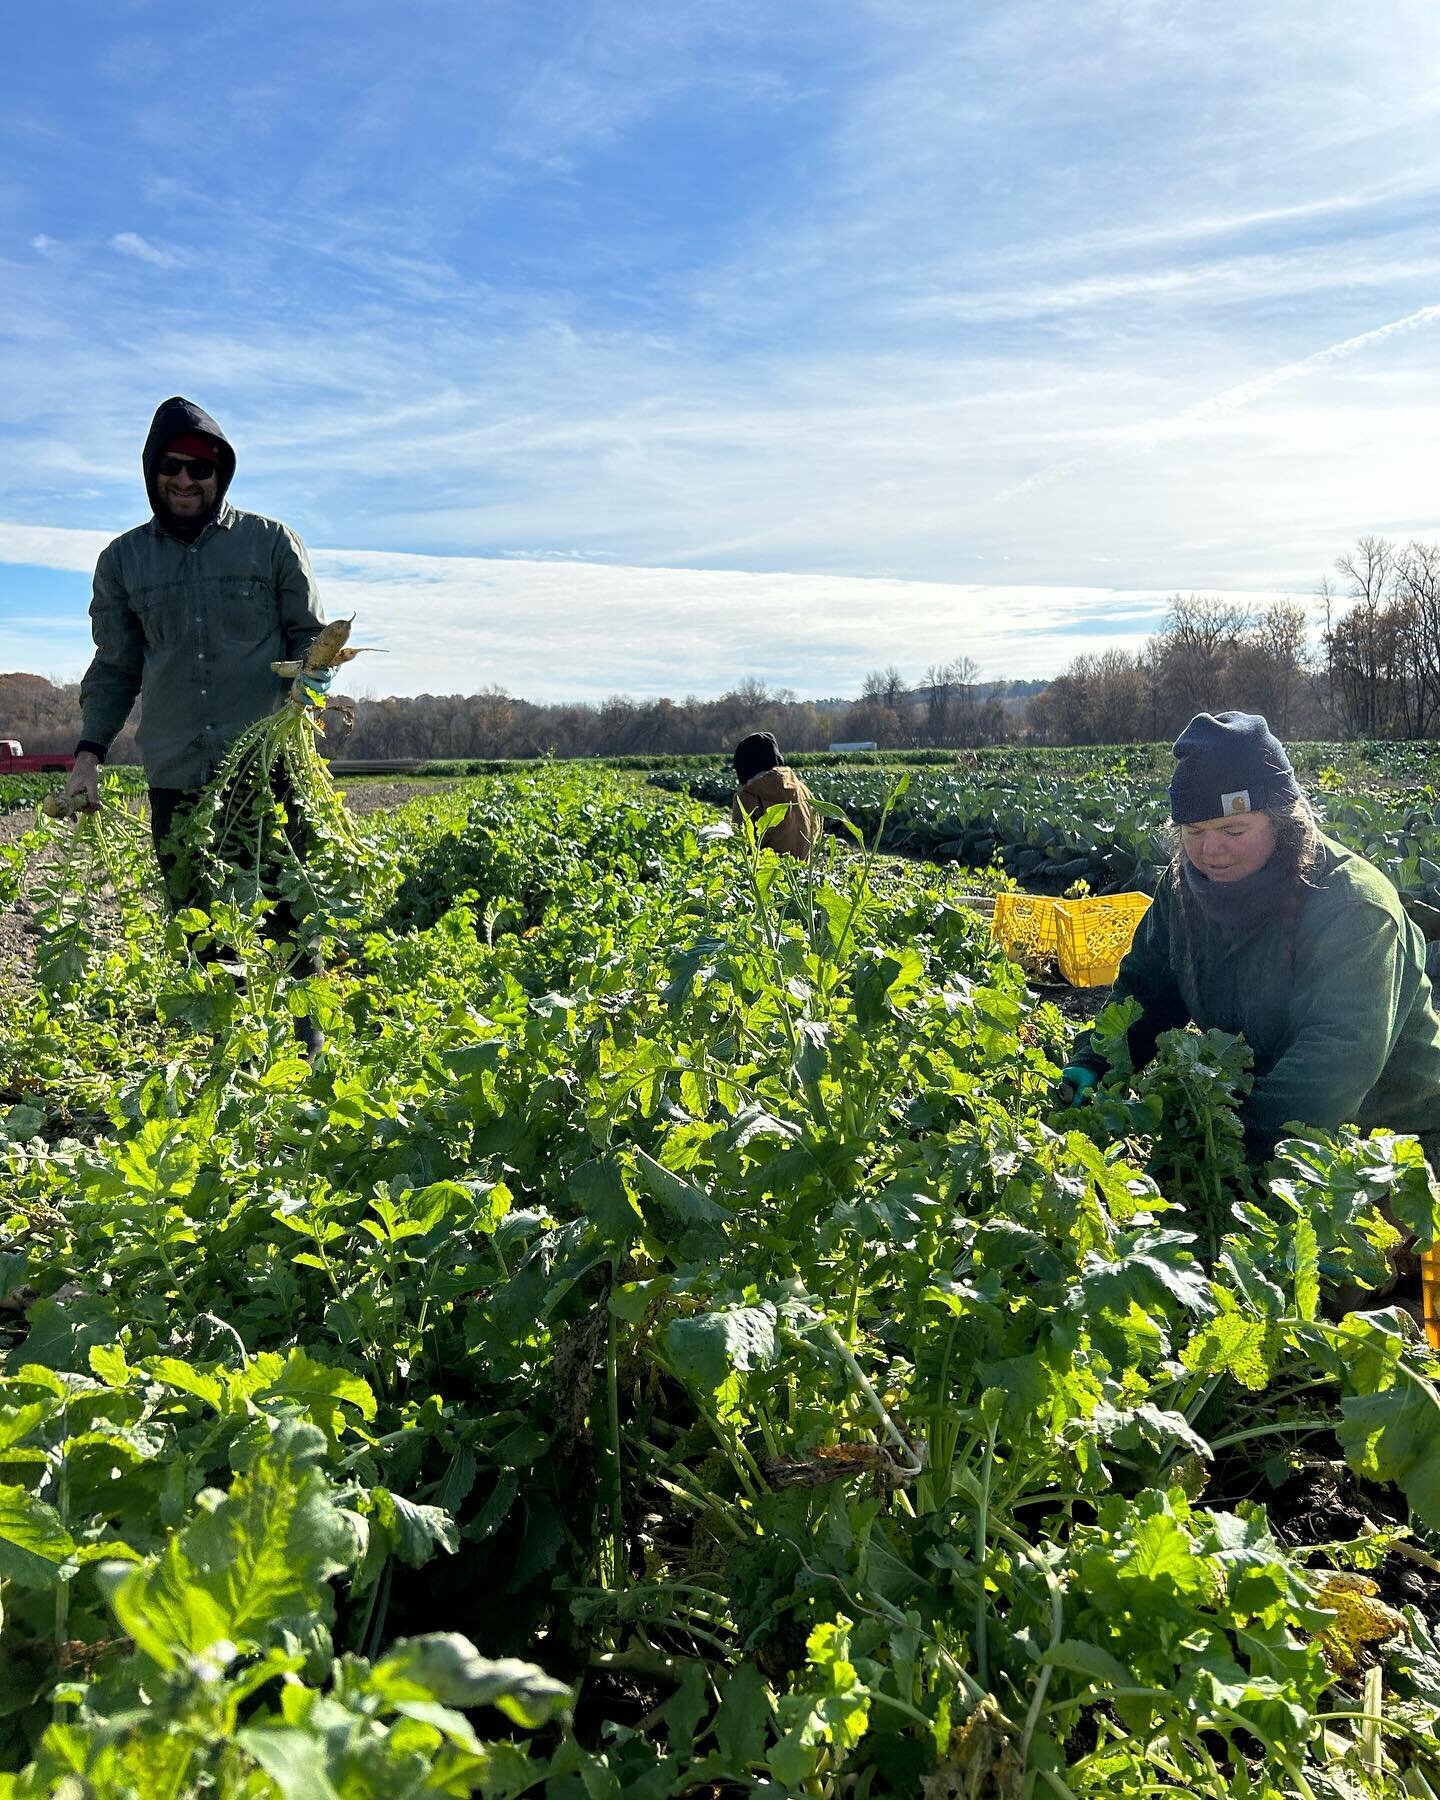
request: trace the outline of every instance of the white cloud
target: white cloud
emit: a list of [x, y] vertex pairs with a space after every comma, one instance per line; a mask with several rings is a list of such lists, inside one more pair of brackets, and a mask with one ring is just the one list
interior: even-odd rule
[[41, 233], [31, 238], [31, 246], [36, 252], [42, 255], [47, 255], [59, 247], [57, 240], [46, 234]]
[[0, 563], [86, 573], [92, 571], [99, 554], [113, 534], [106, 532], [0, 523]]
[[[386, 652], [356, 663], [351, 688], [374, 693], [471, 692], [493, 684], [536, 699], [717, 692], [750, 675], [814, 696], [857, 691], [865, 671], [893, 660], [912, 673], [962, 652], [975, 658], [988, 678], [1025, 678], [1052, 674], [1079, 651], [1134, 644], [1153, 629], [1169, 595], [1159, 590], [910, 581], [800, 573], [624, 567], [569, 561], [429, 556], [357, 550], [314, 549], [311, 554], [329, 612], [357, 614], [356, 641]], [[105, 535], [0, 524], [0, 561], [88, 572]], [[89, 655], [82, 636], [85, 585], [77, 580], [74, 616], [57, 618], [46, 634], [48, 667], [65, 642], [66, 673], [78, 675]], [[1228, 597], [1261, 604], [1275, 594], [1235, 593]]]
[[134, 232], [121, 232], [110, 239], [111, 248], [124, 255], [160, 268], [177, 267], [185, 260], [181, 253], [171, 248], [157, 244]]
[[1193, 216], [1157, 216], [1118, 226], [1104, 226], [1072, 237], [1016, 243], [987, 259], [993, 265], [1150, 248], [1157, 245], [1176, 246], [1207, 240], [1250, 235], [1260, 227], [1324, 221], [1372, 209], [1379, 203], [1429, 193], [1433, 184], [1407, 174], [1406, 178], [1380, 183], [1362, 192], [1339, 192], [1289, 204], [1228, 213], [1200, 213]]
[[[706, 270], [705, 293], [743, 317], [802, 316], [820, 295], [831, 313], [859, 297], [904, 319], [931, 298], [939, 307], [959, 293], [973, 297], [973, 319], [1006, 317], [1002, 306], [984, 307], [995, 271], [1017, 261], [1053, 270], [1042, 289], [1095, 294], [1091, 283], [1145, 281], [1144, 250], [1249, 232], [1307, 246], [1307, 265], [1325, 277], [1374, 258], [1352, 254], [1347, 235], [1368, 236], [1388, 210], [1429, 202], [1440, 185], [1440, 138], [1415, 126], [1440, 106], [1430, 72], [1440, 51], [1440, 11], [1427, 0], [1377, 0], [1372, 29], [1358, 35], [1346, 0], [1165, 0], [1165, 4], [1073, 4], [1073, 0], [1013, 0], [992, 9], [913, 2], [874, 8], [879, 28], [867, 80], [854, 86], [825, 151], [807, 160], [815, 197], [799, 219], [783, 216], [742, 244], [726, 268]], [[1432, 251], [1433, 228], [1417, 228], [1412, 258]], [[1132, 267], [1109, 267], [1117, 252], [1134, 252]]]
[[1191, 300], [1208, 307], [1302, 294], [1311, 297], [1325, 289], [1367, 289], [1423, 282], [1434, 288], [1440, 275], [1440, 257], [1380, 258], [1372, 262], [1338, 261], [1328, 248], [1316, 247], [1302, 254], [1253, 256], [1167, 268], [1103, 274], [1020, 289], [990, 288], [971, 293], [947, 294], [935, 291], [916, 299], [911, 309], [917, 315], [976, 322], [1039, 319], [1051, 315], [1126, 304]]

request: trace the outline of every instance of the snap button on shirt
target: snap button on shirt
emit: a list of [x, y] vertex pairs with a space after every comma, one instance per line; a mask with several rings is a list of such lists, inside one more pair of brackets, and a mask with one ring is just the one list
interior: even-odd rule
[[182, 545], [152, 521], [112, 541], [98, 559], [91, 613], [97, 653], [82, 685], [82, 737], [109, 746], [140, 697], [139, 744], [150, 785], [194, 790], [207, 780], [216, 759], [245, 728], [283, 703], [286, 689], [271, 667], [274, 661], [303, 657], [324, 621], [305, 547], [288, 527], [255, 514], [238, 513], [228, 506], [192, 546]]

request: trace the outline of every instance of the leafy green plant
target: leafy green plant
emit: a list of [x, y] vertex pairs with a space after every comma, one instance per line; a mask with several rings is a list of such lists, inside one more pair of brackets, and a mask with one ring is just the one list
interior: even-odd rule
[[[1117, 1070], [1092, 1106], [1055, 1110], [1055, 1011], [1038, 1007], [966, 898], [968, 875], [876, 854], [874, 827], [804, 867], [713, 829], [704, 808], [606, 772], [553, 767], [474, 781], [369, 825], [385, 875], [362, 917], [335, 922], [325, 978], [298, 988], [272, 972], [252, 911], [232, 904], [173, 927], [138, 919], [107, 979], [35, 988], [0, 1018], [4, 1208], [0, 1216], [0, 1794], [653, 1796], [713, 1791], [1114, 1800], [1135, 1795], [1401, 1795], [1436, 1781], [1431, 1561], [1438, 1541], [1434, 1358], [1398, 1309], [1332, 1316], [1338, 1291], [1378, 1282], [1395, 1229], [1433, 1231], [1434, 1192], [1415, 1144], [1389, 1136], [1294, 1139], [1266, 1172], [1245, 1165], [1235, 1108], [1247, 1075], [1236, 1043], [1179, 1033], [1137, 1078], [1124, 1061], [1124, 1015], [1100, 1021]], [[1360, 1562], [1405, 1630], [1366, 1643], [1349, 1669], [1327, 1659], [1335, 1576]], [[1298, 1472], [1349, 1483], [1366, 1532], [1319, 1541], [1290, 1497]], [[301, 1001], [323, 1019], [332, 1048], [322, 1068], [294, 1054], [286, 1008]], [[205, 931], [241, 950], [239, 973], [186, 957]], [[881, 770], [890, 804], [887, 833], [917, 796]]]

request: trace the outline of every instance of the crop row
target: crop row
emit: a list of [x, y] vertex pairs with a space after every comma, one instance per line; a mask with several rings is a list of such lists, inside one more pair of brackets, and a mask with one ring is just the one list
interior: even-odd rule
[[[417, 802], [370, 832], [384, 895], [314, 983], [287, 987], [244, 918], [215, 920], [245, 963], [191, 961], [149, 907], [124, 905], [0, 1019], [0, 1151], [8, 1205], [0, 1240], [0, 1579], [4, 1579], [2, 1795], [212, 1793], [228, 1800], [438, 1794], [580, 1796], [993, 1794], [1008, 1797], [1397, 1795], [1440, 1780], [1440, 1606], [1426, 1560], [1440, 1526], [1436, 1364], [1400, 1311], [1336, 1312], [1337, 1288], [1380, 1283], [1394, 1216], [1431, 1238], [1433, 1197], [1417, 1145], [1391, 1138], [1294, 1141], [1263, 1179], [1245, 1169], [1233, 1101], [1246, 1082], [1242, 1046], [1189, 1032], [1082, 1112], [1056, 1112], [1053, 1084], [1069, 1031], [994, 948], [951, 871], [840, 856], [802, 871], [715, 833], [705, 809], [590, 770], [550, 769]], [[324, 1024], [330, 1048], [313, 1066], [294, 1048], [290, 1005]]]
[[[1060, 892], [1082, 880], [1095, 892], [1151, 891], [1168, 855], [1168, 799], [1161, 781], [1141, 778], [1123, 762], [1095, 767], [1081, 777], [1053, 774], [992, 776], [985, 770], [891, 770], [832, 763], [808, 767], [804, 777], [818, 797], [840, 808], [868, 837], [884, 826], [884, 848], [973, 867], [998, 866], [1014, 879], [1039, 891]], [[1440, 798], [1428, 787], [1350, 789], [1328, 763], [1311, 792], [1323, 829], [1385, 870], [1401, 892], [1440, 905]], [[655, 785], [718, 804], [728, 803], [734, 792], [733, 775], [714, 767], [660, 771], [649, 777]]]

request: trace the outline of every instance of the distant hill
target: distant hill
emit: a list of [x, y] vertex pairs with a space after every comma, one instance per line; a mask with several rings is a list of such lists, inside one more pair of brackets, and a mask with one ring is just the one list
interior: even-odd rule
[[[79, 733], [78, 683], [58, 685], [41, 676], [19, 671], [0, 674], [0, 735], [20, 740], [28, 752], [67, 752], [73, 749]], [[133, 750], [133, 741], [127, 738]]]

